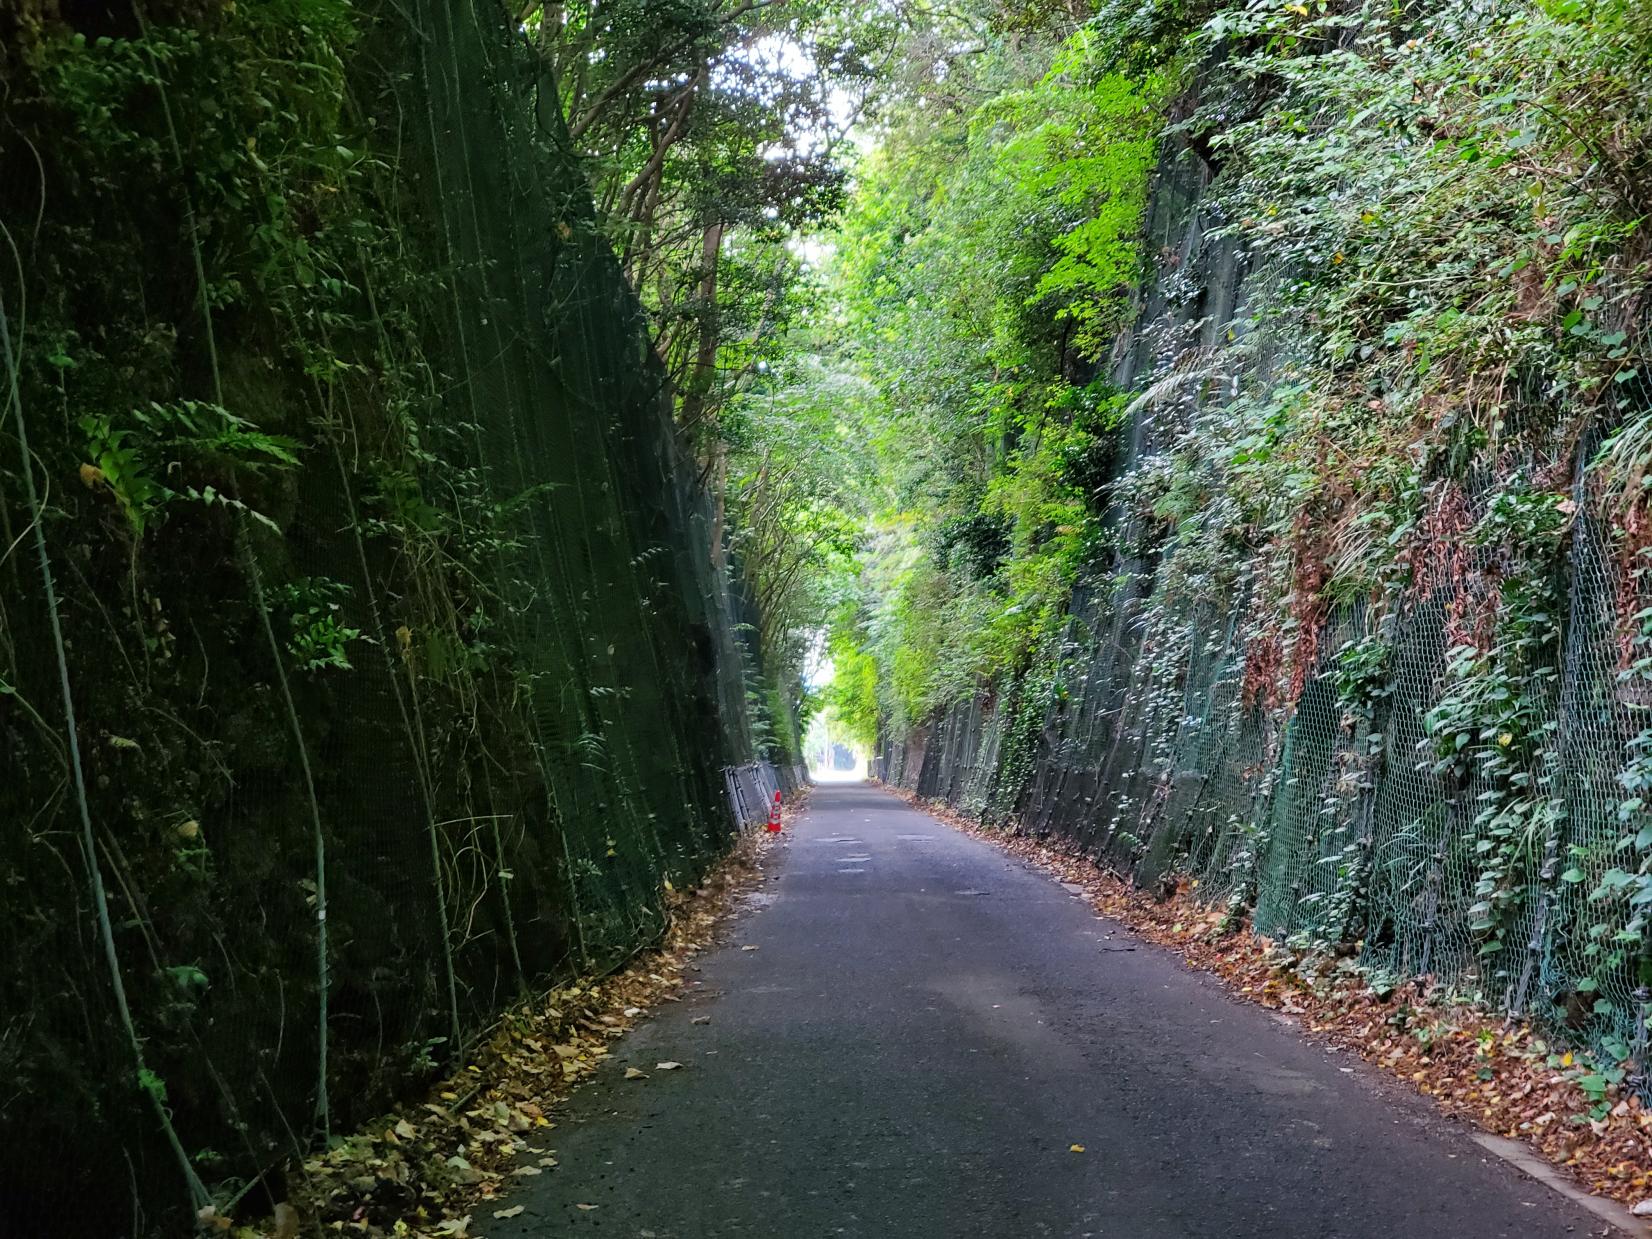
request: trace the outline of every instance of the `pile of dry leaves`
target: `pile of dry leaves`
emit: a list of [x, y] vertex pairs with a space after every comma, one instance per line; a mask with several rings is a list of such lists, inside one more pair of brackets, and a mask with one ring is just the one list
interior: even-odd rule
[[[240, 1239], [292, 1239], [300, 1234], [457, 1239], [481, 1233], [484, 1221], [522, 1211], [499, 1203], [510, 1177], [544, 1174], [556, 1166], [551, 1108], [603, 1062], [613, 1042], [657, 1004], [677, 999], [689, 961], [713, 943], [719, 926], [743, 894], [763, 882], [763, 855], [773, 835], [746, 835], [701, 887], [690, 893], [666, 891], [672, 921], [664, 940], [615, 974], [573, 982], [509, 1013], [486, 1044], [475, 1047], [468, 1065], [438, 1085], [426, 1101], [380, 1119], [287, 1173], [289, 1197], [260, 1225], [244, 1225], [212, 1209], [202, 1211], [202, 1225]], [[801, 803], [787, 808], [788, 818], [801, 810]]]
[[[1039, 840], [981, 826], [939, 802], [924, 801], [898, 792], [926, 812], [1019, 857], [1068, 884], [1079, 887], [1097, 912], [1146, 939], [1177, 951], [1189, 964], [1219, 977], [1242, 998], [1292, 1016], [1306, 1029], [1396, 1074], [1443, 1108], [1493, 1133], [1526, 1143], [1592, 1190], [1636, 1206], [1652, 1196], [1652, 1113], [1638, 1098], [1615, 1085], [1600, 1086], [1594, 1068], [1579, 1055], [1552, 1044], [1538, 1028], [1458, 1001], [1428, 976], [1379, 994], [1352, 960], [1297, 952], [1234, 926], [1226, 909], [1201, 903], [1193, 880], [1180, 882], [1173, 893], [1144, 891], [1052, 840]], [[1593, 1082], [1597, 1095], [1588, 1095], [1579, 1082]]]

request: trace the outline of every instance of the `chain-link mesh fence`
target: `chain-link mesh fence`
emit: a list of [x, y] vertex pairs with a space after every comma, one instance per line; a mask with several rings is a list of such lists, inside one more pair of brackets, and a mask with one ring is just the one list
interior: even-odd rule
[[663, 882], [691, 883], [799, 772], [766, 764], [747, 715], [753, 661], [711, 506], [696, 489], [638, 308], [601, 239], [542, 64], [492, 0], [366, 4], [309, 0], [276, 5], [165, 4], [31, 10], [3, 28], [8, 125], [0, 140], [0, 331], [7, 393], [0, 428], [0, 878], [4, 901], [0, 1002], [0, 1230], [21, 1235], [181, 1233], [185, 1206], [225, 1199], [453, 1062], [515, 1000], [551, 979], [610, 966], [664, 932]]
[[[1589, 466], [1601, 447], [1589, 413], [1536, 395], [1511, 400], [1510, 422], [1554, 424], [1561, 451], [1505, 451], [1495, 467], [1429, 486], [1403, 564], [1379, 588], [1316, 610], [1306, 589], [1282, 627], [1277, 599], [1261, 600], [1266, 561], [1229, 542], [1212, 552], [1189, 533], [1155, 541], [1115, 511], [1117, 556], [1106, 581], [1079, 584], [1059, 646], [1027, 679], [994, 685], [907, 734], [883, 736], [873, 768], [878, 777], [1038, 835], [1055, 834], [1147, 885], [1172, 870], [1198, 877], [1200, 897], [1245, 911], [1258, 933], [1311, 948], [1349, 950], [1378, 978], [1433, 976], [1464, 997], [1541, 1020], [1627, 1067], [1643, 1089], [1652, 951], [1633, 876], [1648, 838], [1639, 788], [1649, 747], [1645, 591], [1632, 541], [1603, 516]], [[1177, 256], [1145, 298], [1139, 327], [1119, 350], [1115, 379], [1142, 392], [1243, 326], [1249, 275], [1230, 242], [1208, 240], [1199, 206], [1205, 174], [1185, 160], [1166, 163], [1147, 225], [1151, 247]], [[1144, 394], [1124, 432], [1123, 472], [1165, 450], [1187, 412], [1164, 413]], [[1244, 366], [1188, 399], [1221, 401], [1266, 378], [1276, 359], [1252, 340]], [[1548, 532], [1540, 546], [1508, 514], [1511, 478], [1546, 476], [1530, 509]], [[1639, 381], [1619, 386], [1633, 418], [1652, 405]]]
[[[1512, 840], [1480, 817], [1493, 789], [1483, 774], [1442, 772], [1426, 720], [1451, 691], [1447, 596], [1408, 597], [1391, 628], [1388, 689], [1375, 718], [1360, 718], [1337, 699], [1334, 654], [1373, 632], [1356, 610], [1327, 621], [1318, 666], [1290, 711], [1279, 715], [1243, 698], [1245, 650], [1233, 637], [1245, 606], [1214, 617], [1201, 608], [1149, 626], [1139, 640], [1155, 643], [1116, 679], [1117, 651], [1095, 631], [1107, 623], [1100, 607], [1073, 621], [1060, 667], [1065, 683], [1043, 719], [1030, 779], [995, 797], [980, 793], [1012, 723], [990, 693], [962, 703], [903, 745], [886, 739], [874, 768], [878, 776], [993, 821], [1011, 819], [1032, 833], [1061, 835], [1146, 883], [1171, 870], [1195, 875], [1206, 900], [1236, 899], [1261, 934], [1311, 945], [1359, 943], [1361, 962], [1380, 976], [1436, 976], [1467, 997], [1564, 1025], [1566, 1033], [1642, 1060], [1648, 1011], [1643, 932], [1622, 933], [1633, 911], [1599, 897], [1622, 858], [1625, 795], [1618, 776], [1638, 755], [1648, 709], [1637, 681], [1624, 676], [1615, 548], [1594, 519], [1584, 518], [1569, 541], [1570, 595], [1553, 694], [1535, 723], [1544, 785]], [[1507, 843], [1510, 859], [1487, 889], [1488, 853]]]

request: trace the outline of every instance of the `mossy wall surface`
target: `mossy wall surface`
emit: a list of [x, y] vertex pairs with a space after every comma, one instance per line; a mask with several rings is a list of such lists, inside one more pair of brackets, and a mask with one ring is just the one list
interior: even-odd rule
[[714, 567], [712, 511], [695, 489], [635, 302], [592, 223], [588, 194], [539, 65], [493, 3], [199, 2], [23, 5], [0, 19], [0, 303], [7, 399], [0, 429], [0, 1049], [0, 1210], [20, 1234], [164, 1232], [200, 1192], [231, 1193], [251, 1175], [364, 1118], [456, 1055], [512, 1002], [549, 979], [615, 962], [663, 930], [662, 882], [692, 882], [729, 842], [729, 789], [755, 759], [728, 572]]
[[1472, 5], [1440, 0], [1413, 14], [1376, 6], [1204, 6], [1191, 46], [1200, 56], [1172, 106], [1147, 221], [1138, 316], [1107, 358], [1126, 403], [1115, 475], [1102, 494], [1109, 553], [1074, 588], [1061, 630], [1027, 665], [882, 742], [883, 777], [1024, 830], [1059, 836], [1148, 886], [1182, 874], [1253, 930], [1303, 951], [1355, 960], [1381, 989], [1418, 976], [1457, 997], [1540, 1019], [1590, 1053], [1577, 1078], [1599, 1108], [1647, 1083], [1652, 977], [1648, 528], [1648, 252], [1641, 231], [1649, 128], [1645, 8], [1614, 3]]

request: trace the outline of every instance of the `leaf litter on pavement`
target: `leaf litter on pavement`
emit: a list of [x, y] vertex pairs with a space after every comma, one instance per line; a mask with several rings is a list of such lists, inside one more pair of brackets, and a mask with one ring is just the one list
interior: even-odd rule
[[1427, 975], [1379, 992], [1352, 960], [1288, 947], [1234, 924], [1226, 908], [1200, 902], [1195, 880], [1183, 878], [1168, 897], [1139, 888], [1058, 840], [1041, 840], [985, 826], [943, 803], [885, 787], [924, 812], [1007, 852], [1080, 892], [1097, 913], [1149, 941], [1170, 948], [1194, 967], [1217, 976], [1236, 996], [1291, 1017], [1304, 1029], [1398, 1076], [1450, 1114], [1497, 1135], [1522, 1142], [1592, 1191], [1634, 1206], [1652, 1199], [1652, 1112], [1628, 1089], [1613, 1084], [1601, 1089], [1594, 1065], [1531, 1023], [1480, 1009]]
[[[691, 960], [711, 945], [739, 897], [763, 881], [763, 855], [776, 835], [742, 837], [741, 842], [696, 891], [663, 893], [670, 920], [663, 939], [615, 974], [572, 981], [508, 1013], [462, 1069], [437, 1085], [423, 1102], [411, 1103], [288, 1168], [289, 1199], [260, 1224], [240, 1225], [231, 1214], [203, 1209], [200, 1221], [208, 1229], [239, 1239], [291, 1239], [301, 1232], [379, 1239], [481, 1239], [487, 1220], [518, 1217], [527, 1207], [498, 1200], [510, 1185], [555, 1170], [553, 1107], [608, 1060], [613, 1043], [659, 1003], [676, 1001]], [[648, 1074], [632, 1067], [625, 1078], [647, 1080]], [[678, 1062], [661, 1062], [655, 1070], [678, 1070]]]

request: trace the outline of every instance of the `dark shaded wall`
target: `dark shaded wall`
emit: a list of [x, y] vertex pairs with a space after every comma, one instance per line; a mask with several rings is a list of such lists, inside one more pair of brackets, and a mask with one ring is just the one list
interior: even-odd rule
[[178, 1233], [186, 1211], [366, 1117], [458, 1056], [510, 1003], [551, 979], [613, 964], [663, 931], [662, 883], [696, 881], [777, 778], [754, 754], [731, 582], [710, 555], [721, 534], [684, 458], [638, 308], [593, 224], [587, 191], [536, 59], [491, 0], [352, 5], [335, 0], [24, 7], [0, 19], [0, 204], [5, 416], [0, 421], [0, 772], [0, 1229], [30, 1234]]

